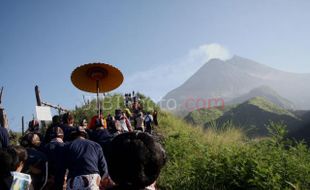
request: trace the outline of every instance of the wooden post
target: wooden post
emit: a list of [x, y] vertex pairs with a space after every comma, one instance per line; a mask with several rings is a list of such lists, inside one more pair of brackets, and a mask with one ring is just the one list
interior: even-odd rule
[[1, 88], [0, 97], [0, 105], [1, 107], [2, 99], [3, 89], [4, 87]]
[[22, 116], [22, 136], [24, 136], [24, 116]]
[[[37, 106], [41, 106], [42, 104], [40, 96], [40, 93], [39, 88], [36, 84], [35, 89], [35, 94], [36, 98]], [[46, 128], [46, 124], [45, 121], [41, 121], [41, 125], [43, 129], [43, 127]]]
[[37, 106], [41, 106], [41, 104], [40, 93], [39, 88], [36, 84], [35, 88], [35, 92], [37, 104]]
[[0, 125], [5, 128], [8, 128], [8, 122], [7, 117], [5, 113], [4, 109], [1, 104], [2, 103], [2, 99], [3, 91], [4, 87], [1, 88], [0, 97]]

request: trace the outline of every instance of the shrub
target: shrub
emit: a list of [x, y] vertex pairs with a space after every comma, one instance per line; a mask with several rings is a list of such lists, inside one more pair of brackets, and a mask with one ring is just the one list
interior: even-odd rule
[[160, 126], [156, 131], [164, 136], [164, 145], [167, 152], [169, 161], [163, 170], [158, 181], [159, 189], [247, 189], [310, 189], [310, 153], [308, 147], [302, 143], [291, 142], [283, 138], [285, 134], [285, 127], [280, 123], [271, 123], [268, 127], [272, 137], [261, 139], [248, 139], [241, 130], [232, 126], [222, 128], [219, 130], [215, 127], [209, 128], [203, 132], [202, 128], [192, 127], [180, 120], [167, 113], [162, 113], [159, 118]]

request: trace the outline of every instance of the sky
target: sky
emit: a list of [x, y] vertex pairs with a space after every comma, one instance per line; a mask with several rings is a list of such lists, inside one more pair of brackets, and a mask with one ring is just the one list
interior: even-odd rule
[[90, 98], [95, 95], [83, 92], [74, 87], [70, 80], [71, 72], [77, 67], [84, 64], [95, 62], [102, 62], [111, 64], [121, 70], [125, 79], [122, 85], [112, 92], [129, 92], [133, 90], [142, 92], [156, 101], [160, 100], [166, 93], [180, 85], [204, 64], [212, 58], [228, 59], [234, 55], [248, 58], [275, 68], [291, 72], [310, 73], [310, 24], [310, 1], [306, 0], [216, 0], [150, 0], [146, 1], [138, 0], [93, 0], [89, 1], [81, 0], [55, 0], [51, 1], [33, 0], [0, 0], [0, 86], [4, 86], [3, 104], [9, 119], [10, 128], [16, 131], [21, 131], [21, 117], [25, 115], [25, 121], [29, 121], [35, 113], [36, 102], [34, 92], [34, 86], [39, 85], [42, 100], [71, 109], [83, 103], [83, 95]]

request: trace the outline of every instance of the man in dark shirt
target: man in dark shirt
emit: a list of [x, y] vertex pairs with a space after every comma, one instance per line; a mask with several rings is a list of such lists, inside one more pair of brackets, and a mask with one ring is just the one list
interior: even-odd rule
[[63, 138], [64, 134], [61, 128], [59, 127], [52, 127], [50, 131], [49, 136], [48, 138], [52, 140], [49, 143], [44, 146], [44, 151], [48, 159], [48, 168], [49, 174], [48, 178], [47, 189], [60, 190], [64, 189], [63, 188], [65, 172], [66, 170], [64, 164], [64, 145]]
[[23, 169], [22, 172], [31, 175], [32, 182], [34, 189], [43, 189], [45, 186], [47, 181], [48, 175], [48, 160], [45, 154], [42, 152], [38, 150], [40, 146], [41, 142], [40, 141], [40, 137], [35, 133], [29, 133], [22, 137], [21, 141], [21, 145], [25, 147], [27, 151], [28, 157], [26, 161]]
[[76, 127], [72, 134], [73, 141], [66, 144], [65, 147], [65, 164], [69, 171], [67, 179], [67, 189], [75, 189], [79, 187], [90, 189], [98, 189], [100, 182], [101, 178], [104, 178], [107, 174], [107, 166], [105, 158], [102, 149], [98, 143], [86, 139], [87, 133], [83, 127]]
[[0, 125], [0, 149], [3, 148], [7, 148], [9, 144], [9, 135], [7, 129], [3, 127]]
[[109, 145], [112, 140], [114, 136], [113, 135], [109, 133], [108, 129], [104, 128], [103, 123], [103, 122], [99, 120], [104, 120], [98, 118], [96, 122], [95, 121], [95, 126], [94, 130], [92, 130], [89, 134], [89, 139], [93, 141], [98, 143], [102, 148], [105, 156], [108, 154]]
[[74, 126], [73, 127], [74, 123], [74, 118], [72, 114], [68, 112], [63, 115], [62, 120], [63, 124], [59, 127], [63, 130], [64, 134], [64, 140], [63, 138], [64, 142], [66, 142], [71, 141], [70, 137], [72, 130], [73, 132]]

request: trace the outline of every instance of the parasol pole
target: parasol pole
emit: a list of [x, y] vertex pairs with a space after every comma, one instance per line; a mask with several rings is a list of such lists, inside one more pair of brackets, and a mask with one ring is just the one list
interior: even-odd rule
[[96, 84], [97, 94], [97, 104], [98, 118], [100, 115], [100, 108], [99, 95], [99, 80], [96, 80]]

